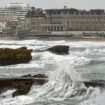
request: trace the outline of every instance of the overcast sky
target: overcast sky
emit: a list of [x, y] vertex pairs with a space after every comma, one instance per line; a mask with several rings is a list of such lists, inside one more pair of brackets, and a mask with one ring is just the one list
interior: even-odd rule
[[98, 9], [105, 9], [105, 0], [0, 0], [0, 6], [4, 6], [9, 3], [14, 3], [15, 2], [20, 3], [18, 2], [25, 3], [29, 3], [32, 5], [30, 6], [41, 7], [45, 9], [46, 8], [63, 8], [64, 5], [68, 6], [68, 8], [72, 8], [83, 9], [95, 9], [93, 8]]

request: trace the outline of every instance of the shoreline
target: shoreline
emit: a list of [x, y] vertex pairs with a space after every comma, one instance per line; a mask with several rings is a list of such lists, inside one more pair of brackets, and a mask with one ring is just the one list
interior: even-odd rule
[[90, 37], [78, 36], [72, 37], [68, 35], [23, 35], [25, 36], [21, 35], [9, 35], [7, 36], [0, 36], [0, 40], [29, 40], [34, 39], [39, 40], [43, 40], [47, 41], [48, 40], [53, 41], [57, 40], [60, 41], [58, 40], [72, 41], [99, 41], [100, 42], [105, 41], [105, 37]]

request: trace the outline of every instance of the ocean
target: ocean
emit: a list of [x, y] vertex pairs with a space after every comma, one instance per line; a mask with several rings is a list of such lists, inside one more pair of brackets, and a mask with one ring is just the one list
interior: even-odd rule
[[[105, 42], [79, 41], [67, 41], [63, 40], [55, 41], [36, 40], [32, 39], [34, 40], [11, 40], [7, 41], [3, 40], [0, 40], [0, 48], [17, 48], [25, 46], [29, 49], [33, 49], [32, 55], [32, 59], [29, 63], [25, 64], [21, 64], [6, 66], [0, 66], [0, 78], [6, 78], [17, 77], [29, 74], [35, 75], [36, 74], [44, 74], [48, 76], [48, 83], [47, 83], [42, 86], [37, 86], [33, 85], [30, 91], [27, 95], [23, 95], [14, 97], [12, 97], [12, 93], [16, 90], [14, 89], [8, 90], [4, 92], [0, 95], [0, 105], [105, 105], [105, 94], [104, 89], [102, 93], [99, 87], [94, 88], [92, 87], [87, 88], [82, 81], [105, 80]], [[69, 54], [67, 55], [57, 55], [47, 51], [43, 52], [37, 52], [37, 50], [44, 50], [51, 47], [57, 45], [67, 45], [70, 47], [69, 50]]]

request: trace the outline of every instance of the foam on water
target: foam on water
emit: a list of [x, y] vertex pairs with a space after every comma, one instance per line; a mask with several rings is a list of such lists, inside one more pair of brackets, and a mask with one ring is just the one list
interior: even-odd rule
[[[23, 64], [13, 65], [9, 66], [9, 69], [13, 69], [18, 68], [16, 69], [23, 68], [35, 68], [33, 67], [38, 68], [43, 68], [44, 66], [44, 64], [41, 64], [33, 62], [28, 64]], [[8, 66], [3, 67], [2, 65], [0, 68], [5, 69], [7, 68], [8, 70]], [[34, 63], [35, 63], [35, 64], [34, 65]]]
[[[80, 101], [81, 99], [82, 101], [84, 97], [85, 99], [87, 95], [88, 97], [89, 92], [87, 92], [91, 90], [92, 89], [87, 90], [85, 86], [81, 83], [75, 81], [80, 81], [81, 79], [80, 75], [78, 75], [78, 73], [73, 69], [71, 65], [67, 64], [67, 61], [66, 63], [62, 62], [64, 63], [60, 63], [59, 67], [54, 71], [50, 73], [48, 73], [49, 77], [49, 82], [43, 86], [41, 87], [39, 87], [33, 86], [29, 94], [28, 95], [33, 99], [36, 104], [36, 102], [45, 101], [49, 102], [52, 101], [63, 101], [67, 99], [75, 99], [75, 98]], [[58, 66], [58, 63], [57, 64]]]
[[84, 85], [75, 81], [79, 80], [78, 81], [81, 79], [79, 75], [72, 69], [72, 66], [68, 65], [66, 61], [66, 66], [64, 62], [59, 64], [59, 69], [58, 67], [55, 71], [48, 73], [49, 78], [49, 82], [44, 85], [44, 86], [37, 88], [34, 87], [36, 86], [33, 86], [29, 94], [29, 96], [30, 96], [36, 101], [34, 102], [41, 101], [53, 101], [51, 100], [57, 101], [64, 100], [68, 98], [72, 98], [77, 96], [78, 98], [78, 91], [83, 90], [81, 89], [85, 89]]
[[[41, 87], [39, 87], [33, 86], [29, 94], [28, 95], [30, 98], [31, 96], [34, 101], [34, 103], [43, 102], [47, 102], [49, 103], [55, 101], [53, 102], [62, 101], [60, 102], [68, 100], [69, 102], [69, 103], [74, 101], [75, 103], [76, 101], [76, 105], [79, 104], [77, 103], [85, 100], [88, 100], [90, 96], [93, 97], [98, 96], [100, 93], [100, 89], [98, 88], [91, 88], [91, 87], [87, 89], [83, 84], [84, 83], [75, 82], [77, 81], [81, 81], [81, 78], [79, 74], [73, 69], [71, 65], [70, 66], [67, 62], [65, 63], [60, 63], [60, 66], [57, 62], [57, 65], [59, 65], [59, 67], [54, 71], [50, 73], [48, 73], [49, 77], [49, 82], [43, 86]], [[81, 105], [86, 105], [84, 104], [82, 103]], [[89, 104], [85, 104], [87, 105]]]
[[94, 48], [101, 47], [105, 47], [105, 42], [100, 42], [99, 44], [99, 42], [85, 41], [79, 41], [75, 42], [72, 42], [68, 43], [72, 46], [71, 47], [73, 46], [77, 48], [84, 48], [82, 47], [90, 48]]
[[[57, 55], [53, 54], [49, 52], [37, 53], [37, 55], [34, 51], [32, 54], [33, 58], [31, 62], [27, 64], [23, 64], [7, 66], [5, 67], [1, 66], [0, 69], [7, 69], [9, 66], [9, 69], [13, 69], [26, 68], [30, 69], [31, 68], [43, 68], [48, 64], [53, 64], [57, 66], [55, 70], [51, 71], [46, 71], [49, 77], [49, 82], [42, 86], [32, 86], [32, 88], [28, 95], [24, 96], [20, 96], [14, 97], [16, 98], [11, 97], [11, 92], [12, 94], [13, 90], [9, 90], [4, 93], [0, 96], [0, 105], [24, 105], [33, 103], [37, 104], [36, 103], [44, 102], [48, 103], [53, 102], [61, 102], [67, 101], [73, 105], [83, 105], [104, 105], [105, 101], [104, 102], [105, 92], [102, 95], [99, 88], [93, 88], [91, 87], [87, 89], [82, 82], [76, 82], [82, 80], [79, 73], [77, 73], [73, 66], [77, 66], [91, 64], [89, 63], [93, 64], [96, 62], [103, 62], [105, 61], [104, 57], [105, 58], [104, 54], [105, 52], [105, 42], [99, 42], [101, 43], [93, 42], [74, 42], [56, 41], [52, 41], [54, 42], [48, 41], [26, 40], [23, 41], [0, 41], [0, 44], [3, 44], [0, 47], [5, 48], [3, 47], [17, 48], [21, 46], [25, 46], [34, 50], [50, 47], [57, 44], [65, 44], [70, 46], [70, 54], [65, 56]], [[10, 74], [4, 74], [7, 76]], [[95, 57], [92, 56], [94, 55]]]
[[[46, 102], [47, 103], [60, 101], [61, 103], [62, 101], [77, 102], [74, 104], [81, 102], [80, 105], [104, 105], [100, 103], [103, 98], [103, 96], [105, 95], [104, 93], [101, 97], [100, 93], [100, 89], [98, 88], [91, 88], [87, 89], [84, 85], [83, 83], [78, 82], [76, 81], [81, 81], [81, 77], [80, 76], [73, 68], [68, 62], [67, 60], [59, 63], [55, 62], [57, 63], [55, 64], [59, 66], [53, 72], [49, 72], [47, 73], [49, 77], [49, 82], [45, 84], [45, 85], [41, 87], [42, 86], [33, 86], [31, 90], [27, 96], [18, 96], [14, 98], [11, 97], [11, 92], [12, 94], [13, 90], [10, 90], [2, 94], [0, 100], [0, 105], [24, 105], [34, 103]], [[6, 97], [6, 98], [3, 97], [7, 96]], [[98, 95], [99, 97], [99, 98], [97, 97]], [[96, 103], [96, 104], [93, 103], [97, 102]], [[99, 99], [100, 97], [100, 101]], [[99, 103], [101, 104], [98, 104]]]
[[27, 96], [20, 96], [13, 98], [10, 97], [5, 99], [5, 98], [1, 100], [0, 105], [23, 105], [31, 103], [35, 102], [34, 103], [42, 101], [49, 101], [47, 102], [54, 101], [62, 101], [68, 98], [69, 99], [75, 98], [77, 97], [80, 101], [80, 97], [82, 98], [85, 94], [84, 95], [80, 92], [85, 91], [83, 92], [87, 94], [86, 91], [86, 89], [82, 83], [75, 82], [78, 80], [81, 80], [80, 76], [77, 73], [72, 67], [69, 63], [68, 64], [66, 60], [64, 64], [64, 62], [57, 63], [57, 65], [59, 65], [56, 70], [52, 72], [48, 72], [49, 80], [49, 82], [45, 84], [45, 85], [41, 87], [42, 86], [33, 86], [31, 90]]
[[79, 105], [105, 105], [105, 90], [103, 93], [99, 91], [101, 90], [99, 88], [95, 88], [93, 93], [90, 95], [89, 99], [86, 100], [80, 103]]

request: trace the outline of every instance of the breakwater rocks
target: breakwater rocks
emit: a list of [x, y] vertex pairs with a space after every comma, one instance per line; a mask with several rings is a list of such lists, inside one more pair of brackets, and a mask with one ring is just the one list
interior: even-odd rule
[[26, 95], [30, 90], [33, 84], [38, 85], [42, 85], [46, 83], [47, 82], [48, 82], [47, 78], [48, 77], [43, 74], [38, 74], [33, 76], [29, 75], [26, 75], [18, 78], [14, 78], [6, 79], [7, 78], [0, 79], [0, 93], [4, 92], [6, 90], [11, 89], [15, 89], [17, 90], [13, 93], [12, 94], [13, 98], [15, 96], [22, 95]]
[[31, 54], [32, 50], [29, 50], [25, 47], [20, 47], [22, 48], [15, 49], [3, 48], [5, 49], [1, 48], [0, 49], [0, 65], [6, 66], [7, 65], [17, 64], [22, 63], [28, 63], [32, 58]]
[[65, 45], [57, 45], [55, 46], [54, 46], [50, 48], [49, 48], [46, 50], [56, 54], [65, 55], [69, 54], [69, 46]]
[[[6, 90], [11, 89], [16, 89], [16, 91], [12, 93], [13, 98], [14, 97], [20, 95], [24, 95], [28, 94], [28, 93], [31, 89], [32, 85], [41, 85], [39, 86], [43, 85], [48, 82], [48, 76], [44, 75], [46, 74], [41, 74], [33, 75], [33, 76], [29, 74], [29, 75], [22, 76], [22, 77], [6, 79], [7, 78], [1, 79], [0, 80], [0, 94]], [[99, 87], [102, 91], [105, 87], [105, 81], [82, 81], [82, 82], [87, 88], [92, 87]], [[77, 81], [80, 82], [81, 84], [81, 81]]]

